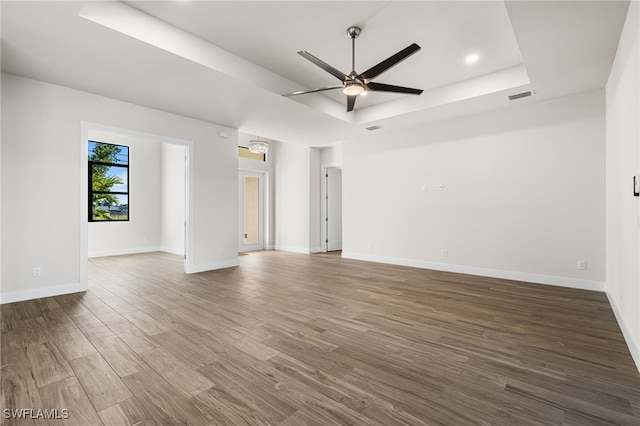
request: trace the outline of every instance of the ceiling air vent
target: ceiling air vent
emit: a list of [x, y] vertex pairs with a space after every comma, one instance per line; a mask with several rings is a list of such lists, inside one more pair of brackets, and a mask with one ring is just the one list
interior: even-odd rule
[[373, 131], [378, 130], [382, 128], [382, 126], [377, 125], [373, 125], [375, 126], [366, 127], [366, 130]]
[[526, 97], [528, 97], [534, 94], [534, 92], [532, 91], [526, 91], [524, 92], [508, 96], [509, 100], [513, 101], [514, 100]]

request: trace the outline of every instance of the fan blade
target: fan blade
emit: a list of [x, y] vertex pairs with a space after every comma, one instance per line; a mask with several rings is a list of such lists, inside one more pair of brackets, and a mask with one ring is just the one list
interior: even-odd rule
[[298, 53], [306, 59], [313, 63], [324, 70], [331, 74], [343, 82], [347, 79], [347, 75], [343, 73], [311, 54], [305, 51], [299, 51]]
[[305, 94], [318, 92], [337, 89], [343, 88], [343, 84], [339, 84], [341, 85], [338, 85], [323, 87], [310, 90], [306, 90], [293, 92], [291, 93], [283, 94], [283, 96], [288, 97]]
[[421, 49], [420, 46], [415, 43], [384, 60], [358, 76], [358, 78], [363, 79], [369, 80], [374, 78], [381, 74], [390, 68], [412, 55]]
[[357, 95], [352, 95], [354, 96], [347, 96], [347, 112], [349, 112], [353, 110], [354, 108], [355, 102], [357, 98]]
[[366, 86], [368, 90], [373, 91], [389, 92], [398, 93], [411, 94], [420, 95], [423, 91], [422, 89], [418, 89], [399, 86], [392, 85], [373, 82], [369, 82]]

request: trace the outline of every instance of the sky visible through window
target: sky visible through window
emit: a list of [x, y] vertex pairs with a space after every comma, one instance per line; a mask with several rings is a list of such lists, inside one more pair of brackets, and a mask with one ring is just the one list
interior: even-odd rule
[[[111, 163], [124, 164], [128, 164], [129, 160], [129, 146], [118, 145], [120, 148], [120, 152], [114, 157], [116, 157], [115, 161], [110, 161]], [[90, 141], [88, 143], [88, 155], [92, 158], [95, 154], [95, 149], [98, 144], [104, 144], [100, 142]]]

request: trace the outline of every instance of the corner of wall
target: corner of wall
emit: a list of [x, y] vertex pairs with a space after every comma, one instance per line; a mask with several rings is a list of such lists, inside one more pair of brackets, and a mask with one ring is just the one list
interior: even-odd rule
[[640, 126], [637, 119], [640, 112], [640, 85], [638, 79], [640, 68], [640, 4], [636, 1], [631, 1], [629, 7], [625, 23], [620, 36], [616, 53], [606, 85], [606, 140], [605, 144], [606, 172], [606, 271], [607, 297], [637, 368], [640, 372], [640, 264], [639, 260], [640, 244], [637, 222], [640, 212], [638, 198], [633, 197], [629, 185], [633, 176], [637, 174], [640, 163]]
[[239, 261], [236, 257], [236, 259], [227, 260], [227, 261], [214, 262], [203, 264], [195, 264], [187, 263], [185, 273], [190, 274], [204, 272], [215, 270], [222, 269], [239, 266]]
[[630, 351], [632, 357], [639, 372], [640, 372], [640, 346], [634, 337], [630, 327], [626, 322], [615, 299], [614, 295], [607, 291], [606, 293], [616, 319]]

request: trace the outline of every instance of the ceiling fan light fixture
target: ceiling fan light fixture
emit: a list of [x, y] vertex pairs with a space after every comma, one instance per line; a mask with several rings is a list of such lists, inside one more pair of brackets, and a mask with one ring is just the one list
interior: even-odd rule
[[268, 153], [269, 145], [266, 141], [262, 141], [258, 139], [259, 140], [251, 140], [248, 144], [248, 148], [251, 153], [258, 154], [264, 154]]
[[480, 58], [478, 54], [470, 54], [465, 57], [465, 62], [468, 64], [474, 64], [478, 62]]
[[348, 96], [355, 96], [359, 95], [365, 91], [365, 90], [362, 84], [357, 82], [352, 81], [345, 83], [345, 84], [344, 90], [343, 88], [343, 93]]

